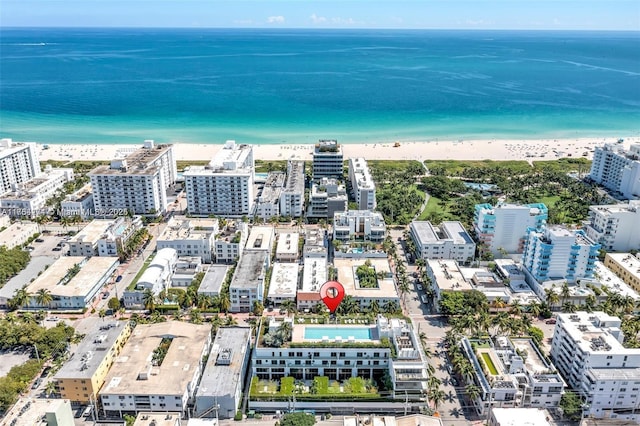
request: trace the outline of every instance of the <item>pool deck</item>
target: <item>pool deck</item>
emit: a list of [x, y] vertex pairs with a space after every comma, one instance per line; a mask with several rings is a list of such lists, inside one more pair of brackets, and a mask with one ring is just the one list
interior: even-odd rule
[[[349, 342], [349, 336], [351, 336], [355, 333], [350, 333], [348, 329], [360, 329], [367, 328], [371, 330], [372, 339], [355, 339], [355, 342], [368, 342], [377, 343], [379, 342], [378, 333], [376, 327], [371, 325], [346, 325], [324, 324], [297, 324], [293, 326], [292, 337], [292, 342], [312, 342], [314, 341], [321, 342], [323, 339], [308, 339], [304, 337], [305, 331], [305, 327], [322, 328], [332, 329], [339, 328], [341, 331], [340, 336], [343, 342]], [[327, 332], [330, 341], [335, 341], [331, 333]]]

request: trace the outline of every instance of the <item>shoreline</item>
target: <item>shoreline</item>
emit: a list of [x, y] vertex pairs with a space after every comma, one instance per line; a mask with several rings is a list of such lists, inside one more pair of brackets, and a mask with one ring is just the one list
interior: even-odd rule
[[[543, 139], [527, 139], [441, 140], [425, 142], [400, 142], [397, 147], [392, 143], [341, 143], [345, 159], [356, 157], [363, 157], [368, 160], [486, 160], [505, 161], [509, 160], [546, 161], [567, 157], [592, 159], [593, 149], [606, 143], [615, 143], [621, 138], [613, 137], [592, 137], [588, 138]], [[37, 144], [40, 161], [55, 160], [59, 161], [98, 160], [103, 161], [113, 159], [119, 150], [129, 151], [143, 145], [141, 144]], [[314, 144], [254, 144], [254, 158], [267, 161], [295, 159], [300, 160], [311, 160]], [[174, 154], [177, 161], [210, 160], [221, 148], [223, 144], [175, 143]], [[640, 143], [640, 137], [623, 138], [625, 147], [632, 143]], [[48, 145], [48, 149], [43, 148]]]

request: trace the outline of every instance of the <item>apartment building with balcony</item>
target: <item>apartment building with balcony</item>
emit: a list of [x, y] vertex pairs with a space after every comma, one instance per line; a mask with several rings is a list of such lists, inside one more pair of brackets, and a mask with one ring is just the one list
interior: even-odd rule
[[167, 205], [167, 189], [174, 184], [177, 176], [176, 164], [172, 145], [166, 144], [156, 144], [151, 140], [146, 140], [141, 148], [130, 153], [124, 158], [118, 158], [111, 161], [110, 165], [100, 166], [92, 170], [89, 174], [93, 191], [95, 210], [95, 215], [109, 217], [122, 215], [128, 212], [139, 215], [156, 215], [165, 213]]
[[528, 228], [541, 229], [546, 223], [548, 216], [548, 208], [541, 203], [523, 205], [503, 203], [499, 203], [495, 206], [486, 203], [476, 205], [474, 216], [474, 229], [479, 240], [494, 254], [499, 254], [501, 250], [511, 253], [522, 253]]
[[179, 256], [198, 256], [203, 263], [212, 263], [214, 256], [214, 251], [215, 239], [219, 229], [219, 223], [217, 219], [193, 219], [172, 217], [165, 228], [161, 235], [157, 236], [157, 249], [170, 248], [175, 249]]
[[316, 218], [329, 219], [333, 218], [336, 212], [343, 212], [347, 210], [348, 204], [348, 197], [344, 185], [335, 179], [329, 178], [323, 178], [312, 184], [307, 215], [310, 218]]
[[627, 253], [607, 253], [603, 264], [625, 283], [640, 295], [640, 257]]
[[199, 325], [176, 321], [169, 321], [161, 323], [137, 325], [112, 366], [98, 395], [105, 416], [121, 416], [125, 413], [133, 414], [141, 412], [163, 411], [180, 413], [186, 415], [187, 403], [193, 399], [204, 367], [203, 362], [211, 347], [211, 325]]
[[263, 187], [257, 198], [253, 212], [253, 216], [267, 220], [273, 217], [281, 215], [280, 206], [281, 195], [284, 188], [286, 175], [282, 172], [269, 172]]
[[368, 166], [366, 160], [362, 157], [349, 159], [348, 173], [352, 194], [359, 210], [375, 210], [376, 206], [376, 188]]
[[216, 263], [230, 264], [241, 258], [248, 236], [248, 225], [241, 221], [227, 221], [225, 226], [219, 232], [216, 236], [214, 244], [215, 245], [214, 254]]
[[627, 203], [623, 203], [612, 205], [589, 206], [589, 218], [585, 223], [584, 230], [587, 236], [593, 240], [601, 244], [604, 249], [608, 251], [627, 251], [640, 249], [640, 208], [640, 200], [632, 200]]
[[638, 401], [640, 401], [640, 348], [625, 348], [622, 344], [624, 336], [621, 330], [621, 319], [602, 312], [581, 312], [571, 313], [558, 314], [551, 346], [551, 359], [566, 381], [567, 385], [579, 392], [586, 404], [584, 414], [589, 417], [625, 420], [640, 422], [640, 412], [638, 412]]
[[381, 243], [386, 236], [386, 225], [383, 217], [381, 213], [368, 210], [349, 210], [345, 212], [335, 212], [333, 222], [333, 238], [343, 242], [347, 242], [351, 240], [358, 241], [368, 241], [374, 243]]
[[478, 396], [472, 401], [478, 415], [484, 415], [490, 407], [515, 408], [539, 408], [552, 409], [558, 407], [565, 385], [560, 375], [540, 351], [534, 342], [528, 338], [511, 338], [504, 336], [497, 336], [493, 339], [478, 340], [463, 338], [461, 344], [464, 354], [470, 362], [473, 368], [473, 374], [467, 376], [467, 383], [477, 386], [480, 390]]
[[61, 216], [78, 216], [84, 219], [92, 217], [95, 213], [95, 208], [91, 184], [87, 184], [71, 194], [65, 196], [65, 199], [60, 202]]
[[300, 217], [304, 215], [305, 207], [305, 165], [304, 161], [288, 160], [287, 167], [287, 175], [285, 185], [280, 195], [280, 212], [281, 216]]
[[114, 219], [96, 219], [90, 222], [70, 239], [67, 242], [70, 256], [82, 256], [86, 257], [99, 256], [118, 257], [128, 241], [143, 225], [140, 216], [135, 216], [131, 218], [127, 217], [118, 217]]
[[254, 190], [255, 166], [252, 146], [245, 144], [238, 144], [234, 141], [227, 141], [220, 151], [216, 154], [207, 166], [190, 166], [183, 173], [185, 184], [188, 210], [191, 215], [202, 216], [216, 215], [228, 217], [239, 217], [252, 214], [254, 206]]
[[70, 401], [75, 404], [86, 404], [97, 400], [97, 396], [111, 367], [116, 361], [133, 328], [132, 323], [117, 321], [108, 321], [95, 324], [96, 328], [86, 334], [75, 351], [74, 356], [67, 360], [53, 378], [57, 389], [61, 397]]
[[41, 168], [38, 157], [35, 143], [17, 143], [8, 138], [4, 138], [0, 140], [0, 194], [13, 190], [18, 185], [28, 181], [40, 174]]
[[635, 199], [640, 197], [640, 144], [631, 144], [628, 150], [621, 144], [605, 144], [604, 146], [595, 148], [593, 159], [589, 176], [592, 180], [610, 190], [623, 196], [628, 199]]
[[245, 251], [236, 268], [229, 287], [230, 301], [230, 311], [234, 313], [243, 312], [250, 312], [253, 308], [254, 301], [264, 303], [265, 278], [270, 252], [265, 250], [253, 250], [251, 251]]
[[[581, 230], [572, 230], [562, 226], [549, 226], [540, 231], [529, 227], [522, 259], [522, 263], [529, 280], [540, 283], [552, 280], [564, 280], [571, 284], [582, 278], [590, 278], [594, 276], [595, 264], [601, 245], [593, 241]], [[529, 281], [530, 285], [535, 283]]]
[[444, 259], [455, 260], [459, 262], [468, 262], [474, 258], [476, 245], [461, 223], [456, 221], [448, 221], [442, 222], [440, 226], [434, 226], [428, 221], [417, 221], [413, 220], [410, 225], [410, 236], [414, 242], [417, 256], [423, 259]]
[[324, 178], [324, 177], [342, 179], [344, 170], [344, 158], [342, 148], [336, 140], [320, 140], [315, 146], [313, 154], [313, 180]]

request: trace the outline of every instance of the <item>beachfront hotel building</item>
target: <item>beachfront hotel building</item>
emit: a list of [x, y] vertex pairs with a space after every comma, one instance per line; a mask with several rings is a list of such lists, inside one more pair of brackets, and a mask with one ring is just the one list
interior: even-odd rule
[[604, 146], [595, 148], [594, 154], [589, 177], [595, 182], [610, 190], [620, 194], [627, 199], [634, 199], [640, 197], [640, 144], [632, 144], [627, 151], [622, 144], [605, 144]]
[[331, 178], [323, 178], [316, 182], [312, 183], [311, 191], [309, 199], [309, 205], [307, 217], [312, 218], [317, 218], [328, 219], [333, 218], [336, 212], [343, 212], [347, 210], [348, 202], [348, 198], [345, 187], [338, 180]]
[[238, 144], [230, 139], [206, 166], [189, 166], [183, 174], [185, 180], [187, 207], [190, 215], [215, 215], [237, 217], [251, 214], [254, 207], [254, 190], [255, 166], [252, 146], [245, 144]]
[[67, 243], [70, 256], [82, 256], [86, 257], [99, 256], [106, 256], [117, 257], [121, 255], [123, 249], [130, 238], [134, 235], [136, 231], [140, 230], [143, 226], [140, 216], [135, 216], [131, 218], [125, 217], [119, 217], [112, 220], [104, 219], [95, 219], [89, 223], [72, 237]]
[[14, 185], [13, 190], [0, 195], [0, 211], [14, 217], [24, 217], [33, 218], [47, 214], [51, 214], [52, 210], [46, 203], [52, 197], [63, 187], [65, 183], [72, 181], [74, 177], [73, 169], [69, 168], [64, 168], [56, 169], [48, 165], [42, 173], [27, 181]]
[[177, 176], [176, 164], [172, 145], [160, 144], [156, 145], [153, 140], [145, 140], [142, 148], [136, 150], [123, 158], [113, 159], [109, 165], [100, 166], [92, 170], [89, 174], [94, 195], [95, 215], [109, 217], [123, 215], [130, 213], [138, 215], [156, 215], [165, 213], [167, 205], [167, 189], [174, 184]]
[[630, 253], [607, 253], [604, 260], [604, 265], [636, 292], [640, 294], [640, 255], [633, 255]]
[[497, 336], [492, 339], [478, 340], [463, 338], [461, 344], [464, 354], [473, 367], [473, 373], [466, 377], [467, 383], [477, 386], [480, 390], [477, 397], [472, 402], [479, 416], [485, 414], [490, 407], [515, 408], [515, 407], [552, 409], [558, 406], [564, 390], [564, 382], [559, 374], [540, 351], [535, 343], [529, 338], [511, 338], [504, 336]]
[[[416, 399], [423, 397], [427, 387], [427, 377], [426, 360], [413, 327], [403, 319], [389, 318], [379, 315], [372, 325], [367, 320], [353, 321], [353, 324], [299, 324], [293, 317], [280, 318], [275, 317], [263, 318], [259, 340], [255, 347], [251, 362], [252, 376], [265, 380], [277, 380], [283, 377], [292, 377], [298, 380], [311, 380], [321, 375], [332, 381], [343, 381], [353, 377], [358, 377], [380, 381], [387, 373], [393, 382], [394, 397]], [[289, 321], [293, 324], [291, 342], [287, 342], [280, 347], [265, 346], [262, 332], [272, 332], [278, 329], [283, 321]], [[389, 345], [394, 345], [394, 358]]]
[[349, 159], [348, 173], [352, 194], [359, 210], [375, 210], [376, 206], [376, 194], [375, 185], [368, 166], [364, 158], [358, 157]]
[[138, 324], [132, 332], [116, 361], [112, 366], [99, 393], [100, 402], [105, 416], [116, 415], [120, 417], [125, 413], [132, 413], [152, 411], [172, 411], [186, 414], [187, 403], [195, 396], [196, 388], [202, 372], [204, 357], [209, 354], [211, 343], [211, 325], [199, 325], [176, 321], [168, 321], [155, 324]]
[[571, 230], [561, 226], [549, 226], [541, 230], [528, 228], [522, 261], [526, 273], [532, 278], [539, 283], [552, 280], [564, 280], [571, 284], [582, 278], [590, 278], [594, 276], [595, 263], [601, 246], [589, 239], [582, 230]]
[[61, 397], [69, 400], [74, 404], [86, 404], [96, 400], [98, 392], [103, 385], [110, 368], [115, 362], [123, 346], [129, 337], [133, 328], [130, 322], [109, 321], [97, 323], [94, 329], [85, 335], [75, 351], [73, 357], [69, 358], [53, 378], [57, 389]]
[[16, 143], [9, 139], [0, 139], [0, 194], [14, 190], [16, 186], [32, 179], [41, 173], [41, 169], [37, 154], [35, 143]]
[[229, 286], [230, 306], [230, 311], [234, 313], [252, 311], [255, 302], [264, 302], [264, 294], [265, 278], [266, 272], [269, 262], [270, 251], [264, 250], [246, 250], [240, 260], [235, 270]]
[[558, 314], [551, 346], [551, 359], [566, 381], [567, 385], [579, 392], [585, 401], [584, 412], [585, 417], [604, 418], [635, 421], [640, 423], [640, 411], [638, 405], [640, 390], [640, 348], [625, 348], [622, 343], [624, 337], [621, 328], [621, 319], [602, 312], [578, 312], [572, 314], [566, 313]]
[[281, 216], [299, 217], [303, 216], [305, 209], [305, 178], [304, 171], [305, 165], [304, 161], [288, 160], [287, 167], [287, 175], [285, 185], [280, 195], [280, 212]]
[[343, 212], [335, 212], [333, 219], [333, 239], [345, 242], [352, 240], [359, 241], [367, 241], [375, 243], [381, 243], [384, 239], [386, 235], [386, 225], [383, 217], [381, 213], [368, 210], [350, 210]]
[[446, 259], [455, 260], [459, 262], [468, 262], [474, 258], [476, 245], [461, 223], [456, 221], [448, 221], [442, 222], [440, 226], [434, 226], [428, 221], [412, 221], [410, 225], [410, 236], [414, 242], [417, 255], [423, 259]]
[[522, 253], [525, 239], [528, 228], [541, 229], [546, 223], [548, 216], [548, 209], [543, 203], [520, 205], [516, 204], [498, 203], [495, 207], [490, 204], [476, 204], [474, 216], [474, 229], [479, 240], [494, 254], [499, 254], [501, 250], [511, 253]]
[[157, 238], [157, 249], [170, 248], [176, 250], [178, 256], [196, 256], [200, 258], [203, 263], [212, 263], [214, 257], [213, 253], [216, 235], [218, 234], [219, 227], [219, 223], [217, 219], [198, 219], [178, 218], [172, 217], [163, 232]]
[[196, 393], [194, 412], [195, 417], [203, 417], [225, 419], [233, 418], [241, 406], [241, 396], [247, 370], [250, 351], [251, 329], [247, 327], [223, 327], [218, 329]]
[[[97, 300], [98, 293], [112, 276], [119, 264], [118, 260], [113, 257], [93, 257], [89, 258], [81, 257], [63, 256], [58, 259], [26, 286], [30, 297], [27, 307], [31, 309], [39, 309], [50, 310], [54, 309], [65, 310], [81, 310], [88, 307]], [[38, 300], [37, 293], [41, 290], [45, 290], [51, 293], [52, 301], [47, 304], [41, 304]]]
[[640, 249], [640, 200], [632, 200], [627, 203], [623, 203], [612, 205], [589, 206], [589, 218], [584, 227], [585, 234], [594, 241], [599, 242], [606, 251], [627, 251]]
[[344, 172], [343, 170], [344, 166], [343, 164], [344, 160], [342, 147], [341, 147], [336, 140], [320, 140], [315, 146], [313, 154], [313, 179], [316, 180], [324, 177], [331, 178], [342, 179]]

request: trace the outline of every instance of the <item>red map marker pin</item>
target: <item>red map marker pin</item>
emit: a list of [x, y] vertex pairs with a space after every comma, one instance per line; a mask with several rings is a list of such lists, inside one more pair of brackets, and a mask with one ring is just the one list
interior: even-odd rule
[[320, 288], [320, 297], [333, 315], [343, 299], [345, 294], [343, 285], [337, 281], [328, 281]]

